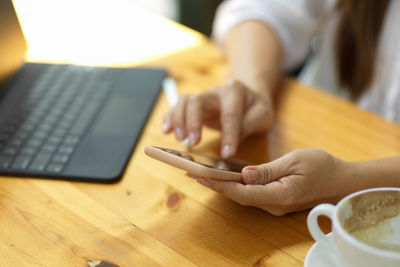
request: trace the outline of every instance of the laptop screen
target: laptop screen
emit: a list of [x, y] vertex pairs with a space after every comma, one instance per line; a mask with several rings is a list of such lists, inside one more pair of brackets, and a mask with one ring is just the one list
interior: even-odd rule
[[0, 0], [0, 84], [11, 75], [14, 71], [20, 67], [23, 61], [26, 49], [26, 45], [24, 37], [21, 29], [11, 0]]

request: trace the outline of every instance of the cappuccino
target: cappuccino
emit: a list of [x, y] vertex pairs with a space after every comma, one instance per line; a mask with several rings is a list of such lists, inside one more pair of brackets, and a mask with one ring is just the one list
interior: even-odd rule
[[375, 192], [368, 192], [364, 194], [356, 196], [348, 200], [341, 208], [341, 212], [338, 212], [342, 215], [340, 219], [345, 230], [357, 239], [365, 243], [378, 248], [396, 252], [400, 252], [400, 192], [392, 191], [379, 191]]

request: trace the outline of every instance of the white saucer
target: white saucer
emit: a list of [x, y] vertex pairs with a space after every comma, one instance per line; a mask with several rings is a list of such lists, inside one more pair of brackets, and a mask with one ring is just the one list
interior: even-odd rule
[[336, 256], [333, 242], [333, 238], [332, 233], [328, 233], [327, 236], [330, 246], [329, 248], [323, 247], [320, 243], [316, 242], [307, 253], [304, 263], [304, 267], [318, 267], [322, 266], [327, 267], [340, 267], [344, 265], [340, 263], [340, 259]]

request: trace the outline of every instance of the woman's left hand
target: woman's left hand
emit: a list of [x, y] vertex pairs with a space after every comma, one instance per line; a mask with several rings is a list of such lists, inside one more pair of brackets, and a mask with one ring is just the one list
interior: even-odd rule
[[329, 202], [334, 203], [353, 190], [355, 182], [350, 179], [347, 179], [350, 168], [349, 163], [336, 158], [324, 151], [317, 149], [303, 149], [291, 152], [271, 162], [255, 166], [247, 166], [242, 171], [242, 175], [244, 184], [236, 182], [224, 181], [196, 177], [199, 183], [212, 189], [243, 205], [253, 206], [258, 207], [275, 215], [283, 215], [291, 212], [303, 210], [323, 202]]

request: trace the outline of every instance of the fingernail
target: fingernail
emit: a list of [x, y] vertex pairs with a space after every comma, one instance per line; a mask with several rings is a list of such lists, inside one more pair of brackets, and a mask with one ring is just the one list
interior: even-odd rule
[[197, 137], [198, 135], [194, 132], [190, 132], [189, 135], [189, 143], [191, 146], [195, 145], [195, 144], [197, 141]]
[[170, 126], [171, 125], [167, 122], [164, 122], [162, 126], [162, 131], [165, 133], [169, 130]]
[[224, 145], [222, 150], [222, 154], [221, 152], [223, 158], [227, 158], [231, 156], [232, 152], [232, 146], [230, 145]]
[[178, 127], [179, 128], [175, 128], [175, 133], [178, 140], [182, 140], [183, 138], [183, 132], [182, 128]]
[[257, 183], [259, 181], [258, 174], [257, 170], [248, 170], [246, 171], [247, 175], [248, 179], [247, 179], [249, 183]]
[[203, 185], [203, 186], [210, 187], [210, 186], [209, 182], [204, 179], [197, 179], [197, 182]]
[[233, 85], [235, 81], [235, 80], [231, 78], [226, 81], [226, 86], [228, 86], [228, 87]]

